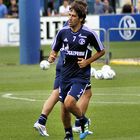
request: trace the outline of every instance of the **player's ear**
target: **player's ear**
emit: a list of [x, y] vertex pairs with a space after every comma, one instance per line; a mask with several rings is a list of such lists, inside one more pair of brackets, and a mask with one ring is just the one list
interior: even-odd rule
[[80, 18], [80, 22], [82, 23], [83, 19], [84, 18]]

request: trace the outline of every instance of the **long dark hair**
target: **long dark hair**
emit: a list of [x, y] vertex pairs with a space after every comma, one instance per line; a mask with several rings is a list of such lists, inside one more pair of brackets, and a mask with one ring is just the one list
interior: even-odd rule
[[75, 1], [71, 3], [70, 7], [70, 11], [73, 10], [75, 11], [80, 19], [83, 18], [82, 22], [80, 23], [84, 24], [85, 22], [86, 15], [87, 11], [87, 6], [86, 2], [85, 2], [81, 0], [75, 0]]

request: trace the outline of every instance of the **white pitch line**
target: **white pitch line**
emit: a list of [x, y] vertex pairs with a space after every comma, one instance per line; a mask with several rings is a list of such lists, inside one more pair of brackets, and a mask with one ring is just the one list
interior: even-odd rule
[[[120, 101], [92, 101], [89, 103], [96, 104], [132, 104], [130, 105], [136, 104], [140, 104], [140, 102], [134, 102]], [[14, 100], [20, 100], [33, 102], [38, 101], [45, 101], [43, 100], [39, 100], [28, 98], [22, 98], [13, 96], [13, 94], [11, 93], [6, 93], [8, 94], [3, 94], [2, 97], [5, 98], [11, 99]], [[103, 96], [101, 95], [106, 96], [117, 96], [118, 94], [93, 94], [97, 96]], [[136, 95], [132, 94], [127, 94], [127, 96], [140, 96], [140, 95], [134, 94]], [[126, 96], [126, 94], [119, 94], [119, 96], [121, 95], [122, 96]]]
[[25, 98], [16, 97], [12, 96], [14, 94], [8, 93], [1, 96], [4, 98], [12, 99], [16, 100], [20, 100], [29, 101], [33, 102], [36, 101], [35, 99]]

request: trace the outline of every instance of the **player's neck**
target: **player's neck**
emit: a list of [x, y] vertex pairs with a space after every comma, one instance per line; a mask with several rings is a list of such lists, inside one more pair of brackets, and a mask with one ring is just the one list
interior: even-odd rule
[[73, 27], [71, 27], [71, 30], [74, 32], [78, 32], [79, 30], [82, 26], [82, 24], [78, 24], [77, 26]]

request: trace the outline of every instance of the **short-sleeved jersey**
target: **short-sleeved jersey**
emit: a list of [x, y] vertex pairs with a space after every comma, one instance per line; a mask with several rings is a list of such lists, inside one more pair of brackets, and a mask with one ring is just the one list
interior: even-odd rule
[[72, 31], [69, 26], [66, 26], [61, 29], [57, 34], [55, 39], [52, 45], [52, 49], [57, 52], [61, 50], [64, 54], [62, 67], [61, 70], [61, 80], [69, 81], [70, 79], [84, 81], [89, 82], [90, 78], [90, 65], [87, 66], [83, 68], [80, 68], [77, 62], [78, 62], [78, 58], [82, 58], [87, 59], [91, 57], [92, 53], [92, 49], [93, 47], [99, 52], [104, 49], [104, 48], [97, 35], [94, 31], [83, 25], [79, 30], [78, 32], [72, 32]]

